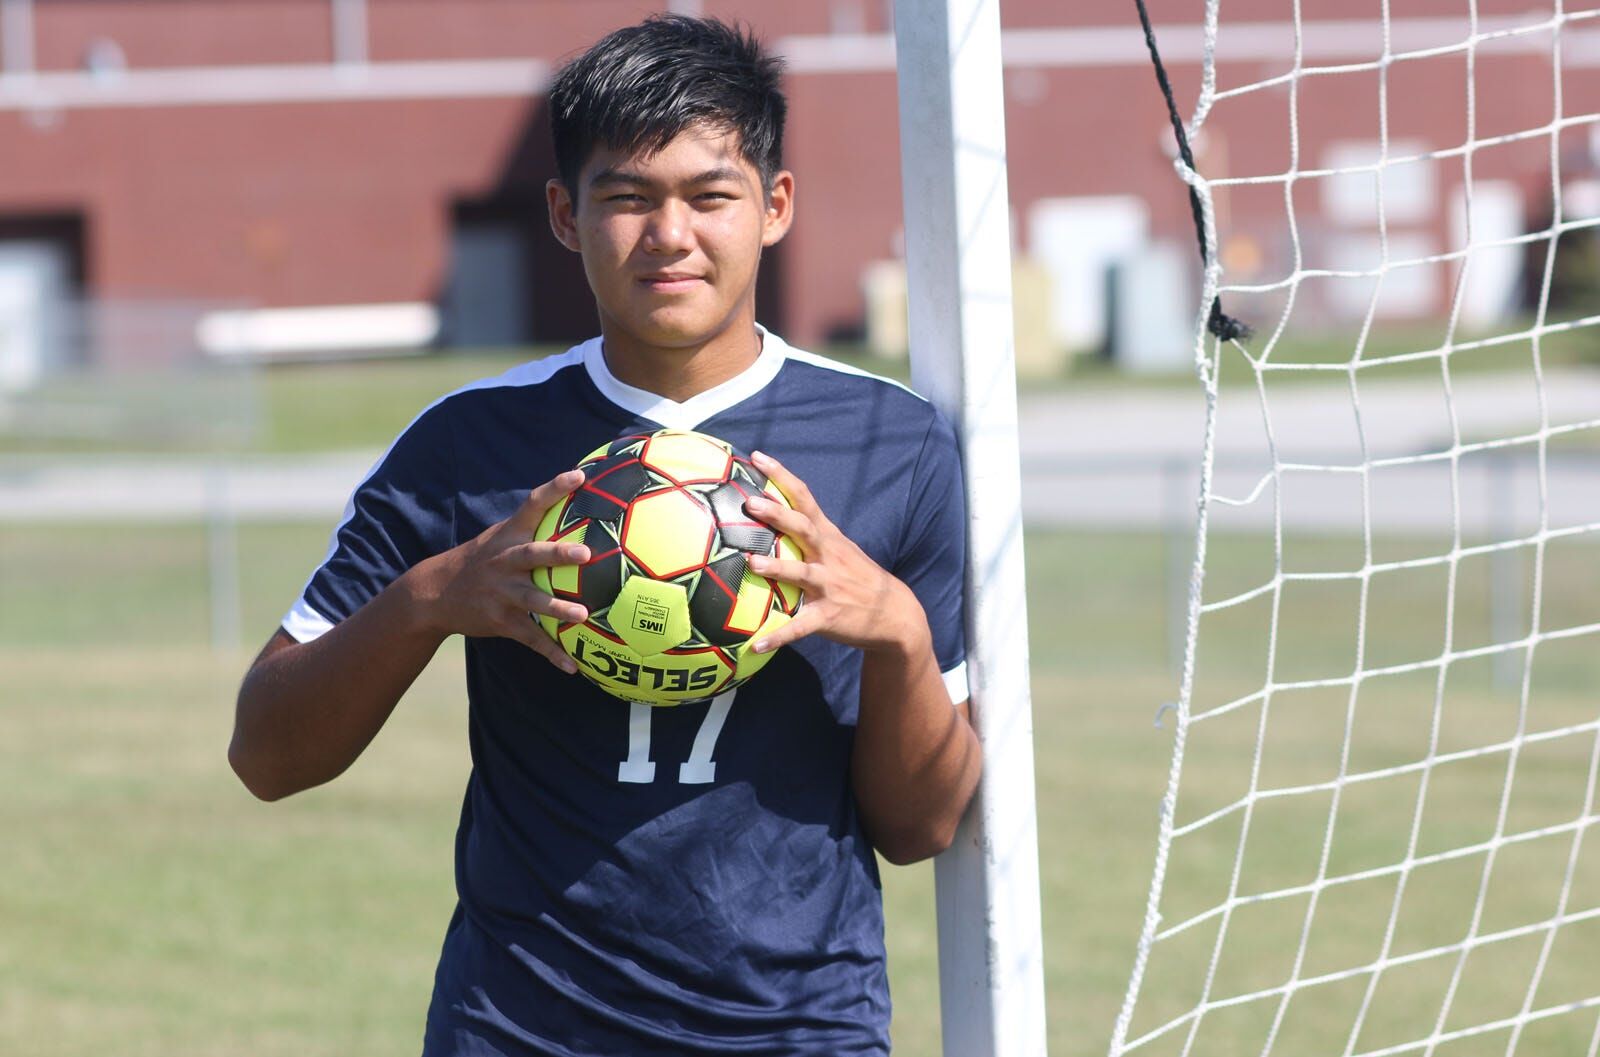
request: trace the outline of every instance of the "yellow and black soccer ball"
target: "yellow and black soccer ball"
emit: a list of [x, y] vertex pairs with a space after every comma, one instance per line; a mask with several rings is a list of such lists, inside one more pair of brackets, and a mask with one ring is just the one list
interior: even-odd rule
[[722, 440], [692, 431], [666, 429], [619, 439], [593, 451], [579, 463], [586, 483], [547, 511], [534, 538], [584, 544], [592, 557], [582, 565], [534, 569], [534, 585], [554, 596], [583, 603], [590, 615], [582, 623], [565, 623], [544, 615], [538, 621], [577, 662], [580, 673], [616, 697], [656, 705], [672, 705], [711, 698], [750, 679], [773, 655], [751, 652], [749, 643], [789, 622], [802, 603], [799, 588], [754, 574], [748, 567], [749, 554], [799, 559], [794, 542], [744, 512], [746, 498], [761, 492], [788, 506], [788, 499], [747, 457]]

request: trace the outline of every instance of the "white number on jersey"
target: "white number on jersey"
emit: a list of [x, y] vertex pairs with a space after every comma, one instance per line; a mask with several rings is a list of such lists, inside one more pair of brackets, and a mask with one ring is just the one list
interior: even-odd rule
[[[682, 784], [708, 784], [714, 780], [716, 764], [712, 757], [716, 743], [730, 710], [737, 691], [729, 690], [715, 697], [710, 703], [694, 740], [688, 760], [680, 765], [678, 781]], [[628, 757], [619, 765], [618, 781], [630, 783], [650, 783], [654, 781], [656, 765], [649, 759], [653, 705], [632, 702], [629, 713]]]

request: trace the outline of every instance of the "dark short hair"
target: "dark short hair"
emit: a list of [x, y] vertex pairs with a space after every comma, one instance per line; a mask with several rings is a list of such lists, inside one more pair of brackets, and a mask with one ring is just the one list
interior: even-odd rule
[[786, 102], [780, 86], [783, 61], [766, 53], [752, 31], [716, 20], [657, 14], [639, 24], [614, 31], [567, 64], [557, 73], [548, 96], [557, 168], [563, 182], [576, 197], [579, 171], [596, 149], [602, 147], [632, 153], [659, 151], [685, 130], [699, 125], [736, 134], [741, 155], [756, 168], [767, 191], [781, 167]]

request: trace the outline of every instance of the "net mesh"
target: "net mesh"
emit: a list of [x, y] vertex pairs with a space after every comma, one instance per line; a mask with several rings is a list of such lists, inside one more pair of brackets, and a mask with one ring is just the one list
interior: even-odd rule
[[[1463, 6], [1446, 16], [1395, 17], [1386, 1], [1370, 20], [1309, 18], [1302, 3], [1231, 27], [1208, 2], [1198, 102], [1187, 127], [1198, 161], [1176, 167], [1200, 200], [1207, 257], [1194, 352], [1208, 407], [1188, 629], [1172, 764], [1145, 922], [1111, 1054], [1600, 1054], [1600, 842], [1591, 837], [1600, 754], [1600, 123], [1600, 9]], [[1259, 334], [1247, 343], [1211, 337], [1206, 321], [1215, 297]]]

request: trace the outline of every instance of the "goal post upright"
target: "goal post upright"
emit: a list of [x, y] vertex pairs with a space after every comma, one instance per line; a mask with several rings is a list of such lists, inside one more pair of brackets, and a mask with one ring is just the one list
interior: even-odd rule
[[1038, 854], [1024, 584], [1011, 286], [1010, 237], [998, 0], [895, 0], [895, 35], [913, 382], [953, 420], [961, 438], [968, 506], [968, 653], [974, 720], [986, 756], [982, 780], [953, 846], [936, 861], [943, 1050], [947, 1057], [1043, 1057], [1046, 1048]]

